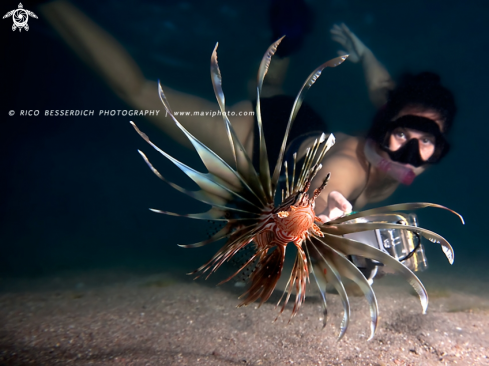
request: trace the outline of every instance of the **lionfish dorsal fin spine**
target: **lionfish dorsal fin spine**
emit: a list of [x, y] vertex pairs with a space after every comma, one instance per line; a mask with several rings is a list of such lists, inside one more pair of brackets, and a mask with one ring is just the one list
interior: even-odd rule
[[272, 178], [272, 193], [274, 194], [278, 183], [283, 159], [290, 130], [293, 122], [298, 114], [306, 93], [313, 84], [314, 84], [321, 74], [322, 70], [327, 67], [336, 67], [346, 60], [349, 55], [344, 55], [328, 61], [321, 65], [313, 71], [305, 81], [294, 102], [293, 107], [288, 122], [278, 158], [277, 160]]

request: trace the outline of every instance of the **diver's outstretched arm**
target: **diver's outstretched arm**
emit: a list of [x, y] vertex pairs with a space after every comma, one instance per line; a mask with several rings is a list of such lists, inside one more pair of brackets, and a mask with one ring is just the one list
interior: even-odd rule
[[332, 39], [342, 45], [345, 49], [338, 52], [341, 55], [347, 53], [351, 56], [347, 59], [355, 63], [361, 62], [363, 67], [370, 98], [373, 104], [378, 108], [384, 105], [387, 101], [388, 91], [393, 89], [395, 85], [389, 73], [383, 65], [378, 60], [369, 48], [343, 23], [340, 25], [335, 24], [330, 31], [332, 35]]
[[[181, 144], [190, 147], [189, 141], [169, 116], [165, 118], [165, 111], [158, 95], [157, 83], [146, 79], [139, 67], [128, 53], [117, 40], [96, 24], [81, 11], [68, 1], [58, 0], [40, 6], [40, 10], [48, 21], [75, 53], [101, 76], [118, 96], [134, 108], [146, 110], [160, 110], [160, 114], [149, 119], [167, 134]], [[221, 117], [213, 117], [209, 115], [195, 117], [191, 116], [177, 116], [178, 120], [197, 138], [205, 144], [215, 147], [215, 152], [225, 158], [231, 152], [225, 143], [227, 139], [226, 131]], [[174, 111], [187, 111], [191, 112], [200, 111], [206, 112], [219, 110], [217, 103], [213, 103], [199, 97], [176, 91], [164, 86], [164, 92]], [[253, 117], [235, 117], [232, 121], [239, 138], [246, 146], [245, 141], [252, 141], [249, 137], [253, 131]], [[229, 109], [233, 111], [252, 111], [252, 102], [243, 102]], [[215, 141], [224, 141], [221, 146]]]

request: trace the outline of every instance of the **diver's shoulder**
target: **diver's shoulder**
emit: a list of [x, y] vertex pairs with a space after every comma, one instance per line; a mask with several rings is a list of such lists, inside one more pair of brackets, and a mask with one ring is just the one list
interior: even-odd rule
[[336, 148], [339, 150], [346, 151], [350, 151], [354, 152], [358, 151], [359, 147], [363, 146], [365, 142], [365, 138], [357, 136], [353, 136], [342, 133], [335, 133], [336, 141]]

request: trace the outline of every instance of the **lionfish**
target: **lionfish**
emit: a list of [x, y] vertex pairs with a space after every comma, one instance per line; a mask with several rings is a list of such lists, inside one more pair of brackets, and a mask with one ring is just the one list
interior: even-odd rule
[[[223, 119], [232, 153], [232, 161], [226, 161], [197, 139], [176, 119], [160, 83], [158, 87], [159, 96], [168, 114], [192, 144], [208, 171], [204, 174], [184, 164], [156, 146], [135, 124], [130, 122], [142, 138], [179, 168], [201, 188], [196, 191], [188, 190], [166, 179], [149, 161], [143, 152], [138, 151], [152, 171], [161, 179], [177, 190], [213, 207], [208, 211], [194, 214], [180, 214], [153, 209], [155, 213], [205, 220], [222, 221], [226, 223], [224, 227], [204, 241], [179, 246], [186, 248], [197, 248], [226, 238], [225, 244], [209, 261], [190, 274], [214, 273], [218, 268], [246, 247], [252, 246], [251, 255], [233, 275], [221, 282], [226, 282], [245, 270], [250, 273], [248, 290], [239, 298], [245, 298], [239, 306], [248, 305], [260, 299], [259, 307], [270, 298], [282, 273], [288, 243], [293, 243], [298, 250], [291, 273], [282, 296], [276, 306], [281, 305], [280, 316], [295, 289], [295, 301], [291, 317], [297, 314], [306, 297], [306, 286], [311, 272], [319, 289], [324, 307], [324, 326], [327, 313], [326, 290], [320, 283], [320, 276], [335, 288], [341, 299], [344, 310], [338, 340], [343, 337], [349, 324], [350, 310], [349, 300], [342, 279], [346, 278], [356, 283], [362, 291], [369, 303], [371, 322], [371, 334], [369, 339], [373, 338], [378, 322], [378, 307], [376, 297], [369, 282], [348, 257], [359, 256], [375, 260], [390, 267], [405, 277], [419, 296], [424, 314], [427, 310], [428, 300], [426, 289], [414, 273], [402, 263], [384, 252], [361, 242], [344, 237], [344, 234], [380, 229], [395, 229], [410, 230], [440, 245], [451, 264], [454, 258], [452, 246], [442, 236], [421, 227], [382, 222], [352, 223], [351, 220], [375, 214], [428, 207], [435, 207], [448, 210], [462, 218], [459, 214], [443, 206], [430, 203], [409, 203], [386, 206], [352, 214], [324, 223], [314, 214], [315, 200], [327, 184], [330, 175], [310, 194], [311, 181], [322, 167], [321, 161], [334, 143], [334, 136], [324, 134], [309, 147], [299, 170], [296, 153], [289, 173], [287, 160], [284, 164], [285, 181], [280, 204], [275, 204], [289, 132], [307, 91], [316, 81], [326, 67], [336, 67], [346, 59], [347, 55], [332, 59], [315, 69], [306, 80], [295, 99], [277, 161], [271, 175], [260, 110], [260, 96], [265, 76], [282, 37], [270, 46], [263, 57], [258, 71], [256, 119], [258, 125], [259, 155], [258, 172], [254, 167], [250, 157], [239, 140], [226, 113], [221, 75], [217, 60], [217, 43], [211, 56], [211, 76], [213, 86]], [[312, 259], [321, 264], [321, 271], [315, 271]]]

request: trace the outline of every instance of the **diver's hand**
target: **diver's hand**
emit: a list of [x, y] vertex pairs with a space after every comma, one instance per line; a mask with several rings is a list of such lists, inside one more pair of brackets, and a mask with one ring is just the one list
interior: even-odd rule
[[349, 54], [348, 60], [355, 63], [359, 62], [362, 58], [366, 50], [369, 50], [362, 41], [352, 32], [349, 29], [343, 22], [341, 25], [335, 24], [330, 31], [333, 40], [337, 42], [344, 47], [344, 50], [339, 50], [337, 54], [342, 55]]
[[333, 191], [329, 193], [327, 201], [327, 205], [326, 209], [323, 214], [317, 216], [324, 222], [322, 223], [329, 221], [334, 220], [344, 215], [352, 212], [352, 205], [339, 191]]

